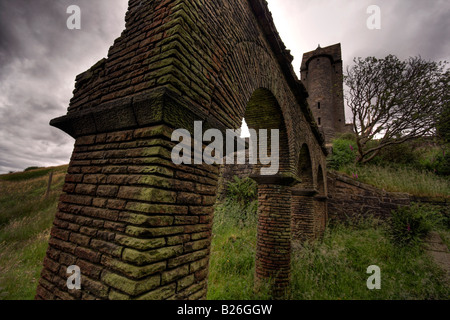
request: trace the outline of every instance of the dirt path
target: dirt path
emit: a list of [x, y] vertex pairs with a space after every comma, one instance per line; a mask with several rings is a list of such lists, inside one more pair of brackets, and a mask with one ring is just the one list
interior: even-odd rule
[[449, 251], [447, 247], [443, 242], [441, 238], [438, 233], [432, 232], [426, 240], [426, 248], [428, 253], [435, 261], [446, 273], [446, 281], [450, 286], [450, 255]]

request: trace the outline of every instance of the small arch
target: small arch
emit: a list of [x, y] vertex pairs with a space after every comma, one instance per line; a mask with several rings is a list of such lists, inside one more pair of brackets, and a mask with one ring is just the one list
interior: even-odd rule
[[319, 165], [317, 175], [317, 190], [319, 195], [321, 196], [325, 196], [326, 194], [326, 188], [325, 181], [324, 172], [321, 165]]
[[[278, 152], [279, 164], [279, 172], [285, 172], [289, 170], [290, 156], [289, 152], [288, 135], [282, 111], [280, 106], [276, 98], [270, 90], [263, 88], [257, 88], [254, 92], [248, 102], [245, 114], [245, 119], [249, 129], [254, 129], [259, 134], [259, 130], [264, 129], [268, 129], [268, 138], [269, 140], [267, 144], [268, 149], [268, 155], [272, 155], [271, 144], [271, 129], [279, 129], [279, 148]], [[259, 136], [258, 137], [258, 144], [259, 142]]]
[[298, 170], [298, 175], [300, 178], [302, 182], [303, 187], [305, 188], [312, 187], [313, 185], [313, 178], [312, 163], [309, 148], [307, 144], [304, 144], [301, 149], [299, 157]]

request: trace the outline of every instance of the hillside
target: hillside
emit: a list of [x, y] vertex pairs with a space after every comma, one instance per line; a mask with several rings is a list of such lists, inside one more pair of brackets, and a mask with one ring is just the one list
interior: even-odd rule
[[[42, 264], [47, 247], [49, 233], [57, 206], [57, 202], [62, 189], [67, 166], [38, 169], [30, 171], [0, 176], [0, 299], [33, 299]], [[54, 172], [50, 194], [45, 198], [50, 171]]]

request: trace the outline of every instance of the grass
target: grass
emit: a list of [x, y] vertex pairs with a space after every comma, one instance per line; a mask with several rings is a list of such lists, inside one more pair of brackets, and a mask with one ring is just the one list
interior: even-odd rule
[[45, 176], [53, 169], [49, 168], [45, 168], [41, 169], [38, 168], [33, 170], [16, 173], [9, 174], [0, 176], [0, 180], [7, 181], [21, 181], [28, 180]]
[[[351, 225], [337, 224], [328, 228], [325, 235], [321, 241], [294, 245], [292, 256], [292, 269], [291, 292], [289, 299], [298, 300], [382, 300], [449, 299], [450, 288], [443, 283], [443, 272], [420, 247], [400, 248], [391, 243], [387, 231], [387, 224], [374, 221], [364, 221]], [[210, 268], [208, 299], [229, 299], [256, 300], [270, 298], [266, 293], [253, 293], [254, 272], [254, 260], [256, 248], [256, 219], [244, 224], [236, 220], [236, 206], [228, 204], [218, 206], [216, 211]], [[381, 267], [382, 290], [367, 290], [366, 281], [370, 275], [366, 274], [367, 268], [372, 265]], [[441, 231], [448, 235], [449, 231]]]
[[[330, 226], [322, 240], [294, 246], [292, 256], [292, 285], [290, 299], [329, 299], [333, 300], [346, 299], [446, 299], [450, 296], [449, 287], [444, 285], [442, 272], [420, 247], [408, 248], [400, 248], [392, 244], [387, 234], [387, 226], [369, 220], [353, 224], [338, 224]], [[28, 180], [0, 178], [0, 299], [19, 300], [33, 299], [46, 250], [50, 229], [63, 183], [66, 167], [53, 168], [54, 176], [51, 194], [47, 200], [43, 198], [46, 188], [48, 178], [46, 169], [41, 169], [47, 174], [33, 174]], [[208, 300], [262, 300], [272, 298], [264, 288], [256, 294], [253, 288], [254, 281], [257, 225], [256, 216], [248, 213], [255, 211], [255, 203], [249, 206], [246, 219], [238, 204], [230, 200], [216, 207], [214, 223], [210, 266]], [[366, 268], [371, 265], [377, 265], [381, 268], [382, 289], [373, 291], [367, 289], [366, 284], [367, 279]], [[438, 232], [448, 245], [450, 235], [447, 228]]]
[[234, 202], [229, 202], [225, 205], [219, 205], [216, 209], [214, 220], [214, 225], [210, 266], [208, 300], [244, 300], [248, 298], [261, 300], [270, 298], [269, 294], [262, 292], [255, 295], [253, 289], [255, 266], [254, 262], [256, 251], [256, 219], [254, 215], [244, 222], [240, 218], [240, 206]]
[[[17, 300], [26, 300], [33, 299], [46, 250], [48, 245], [48, 239], [50, 230], [56, 210], [58, 198], [62, 188], [67, 167], [63, 167], [40, 169], [17, 174], [0, 176], [0, 299]], [[47, 188], [49, 170], [54, 172], [53, 181], [50, 194], [47, 199], [43, 198]], [[10, 176], [15, 176], [11, 180]]]
[[[421, 247], [414, 247], [400, 248], [391, 243], [388, 236], [385, 224], [378, 225], [363, 223], [358, 225], [345, 225], [339, 224], [328, 229], [322, 241], [311, 244], [306, 244], [294, 249], [292, 267], [293, 271], [292, 292], [292, 299], [311, 300], [418, 300], [445, 300], [449, 297], [450, 289], [442, 280], [445, 274], [431, 259]], [[366, 284], [368, 277], [367, 268], [372, 265], [378, 265], [381, 270], [381, 290], [368, 290]]]
[[370, 165], [362, 166], [346, 166], [340, 169], [340, 171], [352, 177], [354, 173], [358, 175], [358, 180], [365, 183], [370, 184], [390, 192], [403, 192], [418, 196], [445, 197], [450, 197], [450, 179], [437, 176], [427, 171], [420, 171], [416, 169], [404, 167], [397, 167]]

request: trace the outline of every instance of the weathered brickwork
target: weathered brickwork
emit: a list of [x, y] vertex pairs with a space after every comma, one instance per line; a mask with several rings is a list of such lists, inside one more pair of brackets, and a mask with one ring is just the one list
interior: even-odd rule
[[[240, 127], [242, 119], [247, 116], [250, 128], [280, 129], [280, 173], [261, 179], [256, 176], [259, 186], [258, 254], [256, 260], [256, 284], [273, 279], [273, 293], [280, 296], [287, 290], [290, 276], [291, 203], [293, 187], [304, 189], [312, 183], [318, 185], [319, 167], [326, 168], [324, 140], [308, 107], [306, 89], [296, 77], [291, 65], [292, 59], [277, 33], [265, 0], [156, 0], [150, 1], [130, 0], [126, 20], [126, 29], [109, 50], [108, 57], [77, 77], [76, 87], [66, 116], [54, 120], [50, 123], [74, 137], [76, 142], [50, 239], [36, 299], [204, 299], [206, 295], [212, 222], [220, 167], [201, 165], [174, 165], [171, 159], [173, 130], [180, 128], [193, 132], [194, 121], [203, 121], [203, 129], [216, 128], [222, 131]], [[82, 274], [82, 290], [68, 290], [66, 286], [68, 265], [80, 266]]]
[[[258, 206], [258, 232], [256, 262], [256, 278], [258, 282], [268, 279], [272, 281], [275, 289], [274, 296], [281, 296], [289, 289], [291, 259], [290, 255], [291, 249], [291, 232], [290, 228], [291, 204], [291, 192], [289, 186], [270, 184], [271, 185], [260, 184], [258, 191], [258, 201], [262, 204]], [[257, 287], [262, 283], [256, 283]]]
[[[69, 298], [83, 298], [93, 297], [101, 299], [135, 298], [140, 299], [186, 298], [203, 296], [206, 291], [207, 266], [210, 242], [212, 217], [219, 168], [210, 166], [175, 166], [170, 159], [170, 153], [174, 143], [170, 141], [170, 128], [161, 124], [153, 127], [78, 138], [64, 188], [66, 193], [61, 197], [58, 211], [51, 234], [49, 252], [44, 263], [43, 280], [48, 286], [40, 285], [38, 293], [40, 297]], [[68, 265], [77, 265], [82, 269], [84, 290], [67, 293], [66, 282]]]
[[291, 219], [292, 239], [295, 241], [301, 241], [312, 240], [316, 238], [315, 218], [314, 205], [314, 196], [316, 192], [312, 190], [294, 190], [292, 193], [292, 215]]
[[[300, 181], [290, 188], [291, 192], [291, 237], [293, 241], [301, 241], [318, 239], [323, 235], [328, 219], [327, 192], [326, 177], [320, 165], [315, 175], [312, 173], [312, 160], [307, 145], [303, 145], [299, 159], [298, 177]], [[227, 195], [227, 186], [228, 182], [232, 182], [235, 177], [242, 178], [251, 177], [255, 178], [256, 169], [254, 165], [247, 164], [245, 165], [225, 165], [220, 167], [220, 175], [218, 191], [218, 200], [221, 201], [225, 199]]]
[[372, 216], [381, 219], [385, 219], [391, 216], [392, 211], [403, 206], [408, 206], [415, 202], [433, 205], [442, 208], [442, 212], [448, 211], [449, 205], [449, 199], [438, 198], [418, 197], [405, 193], [398, 193], [388, 192], [360, 182], [346, 176], [336, 173], [328, 172], [328, 208], [330, 219], [344, 220]]

